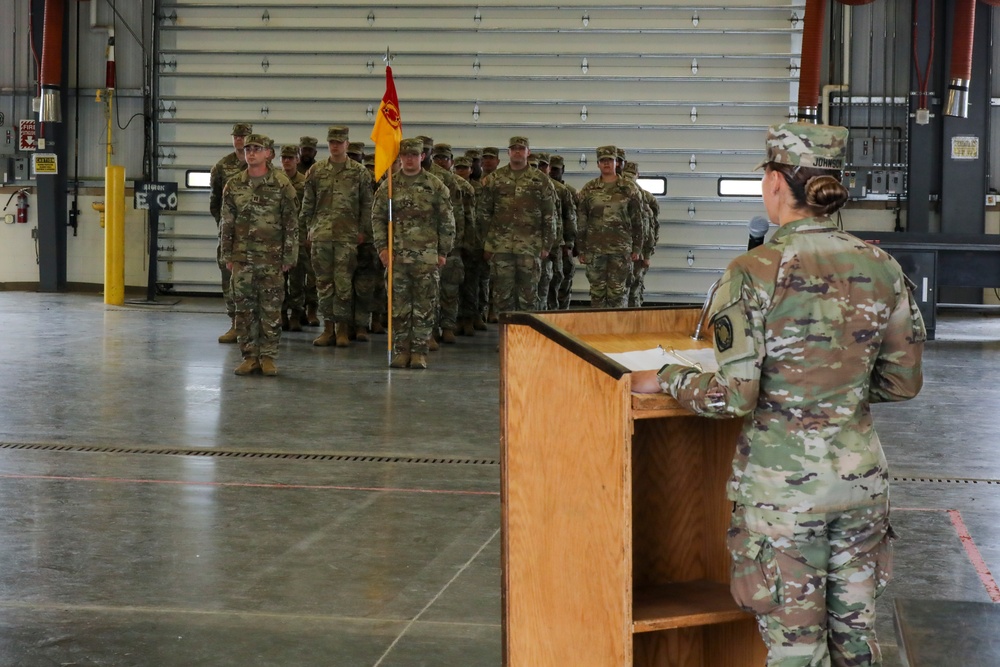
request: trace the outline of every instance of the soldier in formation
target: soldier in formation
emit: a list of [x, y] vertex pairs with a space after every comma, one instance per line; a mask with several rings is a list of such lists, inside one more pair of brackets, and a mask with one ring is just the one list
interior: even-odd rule
[[556, 305], [552, 306], [552, 296], [551, 292], [549, 299], [551, 309], [568, 309], [571, 301], [573, 279], [576, 265], [575, 258], [577, 254], [576, 247], [576, 239], [578, 234], [577, 211], [577, 190], [571, 185], [565, 183], [563, 179], [565, 165], [563, 156], [557, 155], [550, 155], [549, 174], [553, 181], [563, 186], [565, 190], [559, 191], [563, 201], [563, 222], [564, 228], [563, 244], [561, 248], [561, 275], [554, 276], [552, 292], [554, 292]]
[[[651, 258], [655, 251], [659, 238], [659, 205], [654, 195], [637, 185], [637, 190], [642, 198], [643, 206], [643, 241], [640, 259], [636, 260], [633, 265], [633, 274], [629, 290], [628, 307], [641, 307], [644, 301], [645, 277], [650, 265]], [[633, 183], [637, 182], [639, 171], [637, 163], [630, 161], [626, 161], [622, 175]]]
[[[307, 268], [310, 264], [306, 242], [307, 232], [299, 220], [298, 235], [298, 251], [296, 264], [285, 275], [285, 298], [281, 313], [282, 329], [294, 332], [301, 331], [305, 316]], [[294, 145], [284, 145], [281, 150], [281, 169], [296, 191], [297, 203], [300, 207], [304, 192], [305, 176], [298, 171], [298, 147]]]

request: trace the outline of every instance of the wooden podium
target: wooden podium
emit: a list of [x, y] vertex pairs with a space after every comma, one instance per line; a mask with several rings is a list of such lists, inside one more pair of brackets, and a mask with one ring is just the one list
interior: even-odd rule
[[767, 656], [752, 615], [740, 611], [729, 594], [729, 558], [725, 542], [731, 508], [725, 493], [740, 420], [699, 418], [682, 408], [669, 395], [632, 395], [630, 372], [603, 353], [672, 346], [679, 350], [710, 345], [690, 340], [699, 312], [689, 308], [647, 308], [635, 310], [593, 310], [505, 314], [501, 321], [501, 385], [503, 660], [504, 667], [761, 667]]

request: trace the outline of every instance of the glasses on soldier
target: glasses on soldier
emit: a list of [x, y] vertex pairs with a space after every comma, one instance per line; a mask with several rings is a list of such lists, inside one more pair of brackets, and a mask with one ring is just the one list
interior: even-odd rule
[[263, 146], [255, 145], [244, 146], [244, 151], [250, 153], [257, 152], [265, 150]]

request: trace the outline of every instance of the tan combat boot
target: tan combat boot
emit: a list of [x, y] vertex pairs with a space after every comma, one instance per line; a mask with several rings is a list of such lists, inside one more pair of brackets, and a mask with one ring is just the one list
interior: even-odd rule
[[366, 326], [362, 325], [357, 325], [356, 328], [355, 340], [359, 342], [366, 342], [370, 340], [368, 334]]
[[281, 312], [281, 318], [280, 316], [281, 324], [281, 329], [284, 331], [288, 331], [290, 325], [287, 311], [283, 308]]
[[411, 356], [409, 352], [400, 352], [398, 353], [394, 353], [392, 360], [390, 364], [390, 368], [398, 368], [396, 369], [406, 368], [410, 364]]
[[412, 369], [427, 369], [427, 359], [425, 355], [420, 353], [413, 353], [410, 357], [410, 362], [409, 367]]
[[[428, 351], [439, 351], [439, 345], [434, 335], [431, 335], [428, 339]], [[412, 356], [411, 358], [411, 365], [412, 363]]]
[[278, 374], [278, 370], [273, 358], [261, 356], [259, 360], [259, 368], [264, 376], [275, 376]]
[[498, 318], [493, 307], [491, 305], [487, 315], [486, 322], [491, 323], [498, 323]]
[[475, 331], [472, 318], [464, 318], [459, 324], [459, 329], [458, 333], [462, 335], [471, 337], [475, 335]]
[[326, 320], [324, 324], [324, 332], [313, 341], [313, 346], [329, 346], [332, 344], [334, 336], [334, 323], [330, 320]]
[[349, 324], [341, 322], [336, 324], [336, 346], [341, 348], [350, 346], [349, 333]]
[[292, 310], [288, 320], [288, 331], [293, 332], [298, 332], [302, 331], [302, 325], [301, 320], [303, 315], [302, 311]]
[[260, 370], [261, 366], [257, 358], [245, 358], [239, 366], [234, 371], [235, 375], [244, 376], [252, 374]]
[[487, 325], [485, 321], [479, 313], [474, 317], [472, 327], [473, 325], [474, 330], [482, 331], [486, 331], [488, 329]]
[[441, 342], [448, 344], [456, 344], [456, 339], [454, 331], [451, 329], [443, 329], [442, 331]]
[[218, 338], [218, 342], [224, 344], [232, 344], [237, 342], [237, 333], [235, 327], [235, 320], [234, 317], [231, 321], [231, 326], [228, 331], [223, 334]]
[[385, 329], [382, 324], [380, 314], [373, 312], [371, 325], [370, 332], [374, 334], [381, 334], [385, 333]]
[[305, 313], [306, 321], [307, 326], [319, 326], [320, 322], [317, 316], [317, 305], [308, 305]]

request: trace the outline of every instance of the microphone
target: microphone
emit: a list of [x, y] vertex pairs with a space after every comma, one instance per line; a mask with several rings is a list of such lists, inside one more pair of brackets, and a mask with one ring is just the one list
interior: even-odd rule
[[770, 222], [763, 216], [755, 216], [750, 221], [748, 225], [749, 237], [747, 249], [749, 251], [763, 244], [767, 232], [768, 232]]

